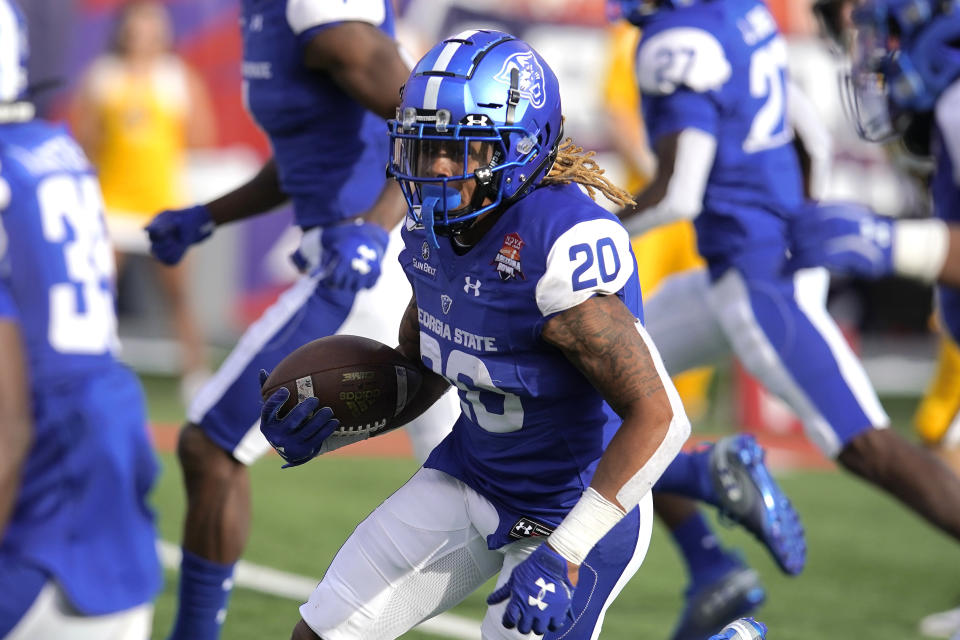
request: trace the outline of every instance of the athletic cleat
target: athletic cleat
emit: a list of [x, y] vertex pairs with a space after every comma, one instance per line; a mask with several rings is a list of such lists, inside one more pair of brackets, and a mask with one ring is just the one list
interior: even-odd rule
[[748, 567], [741, 565], [733, 568], [714, 582], [686, 592], [686, 603], [683, 614], [670, 640], [701, 640], [719, 632], [727, 624], [752, 612], [764, 602], [766, 594], [756, 571]]
[[709, 472], [718, 497], [721, 517], [740, 524], [765, 545], [782, 571], [790, 575], [797, 575], [804, 569], [806, 554], [806, 545], [803, 527], [799, 516], [764, 464], [764, 452], [751, 435], [738, 435], [722, 439], [715, 444], [709, 455]]
[[753, 619], [748, 617], [735, 620], [728, 624], [718, 635], [713, 636], [708, 640], [765, 640], [767, 629], [766, 625]]

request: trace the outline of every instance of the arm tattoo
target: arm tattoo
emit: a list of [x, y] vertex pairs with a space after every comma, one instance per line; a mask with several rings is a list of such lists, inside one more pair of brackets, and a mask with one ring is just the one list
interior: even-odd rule
[[544, 340], [560, 349], [597, 389], [621, 417], [632, 404], [666, 392], [652, 356], [635, 327], [636, 319], [617, 296], [596, 296], [551, 318], [544, 327], [542, 335]]

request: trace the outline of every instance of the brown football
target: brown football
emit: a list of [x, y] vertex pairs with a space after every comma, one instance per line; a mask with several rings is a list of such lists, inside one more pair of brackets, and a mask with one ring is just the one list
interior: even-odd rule
[[298, 348], [283, 359], [271, 372], [262, 388], [264, 400], [283, 385], [292, 393], [278, 414], [282, 416], [305, 398], [313, 396], [319, 398], [321, 407], [330, 407], [342, 424], [336, 433], [343, 435], [367, 431], [372, 435], [386, 426], [388, 420], [397, 415], [417, 393], [422, 379], [417, 366], [395, 349], [371, 339], [349, 335], [335, 335], [317, 339]]

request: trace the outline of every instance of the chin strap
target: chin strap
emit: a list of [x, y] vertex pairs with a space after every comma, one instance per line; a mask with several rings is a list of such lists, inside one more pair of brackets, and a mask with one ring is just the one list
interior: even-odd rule
[[461, 200], [460, 193], [449, 187], [439, 184], [426, 184], [420, 187], [422, 204], [420, 210], [421, 221], [424, 226], [429, 242], [436, 248], [440, 248], [434, 228], [435, 220], [435, 214], [438, 207], [442, 207], [442, 211], [447, 212], [460, 206]]

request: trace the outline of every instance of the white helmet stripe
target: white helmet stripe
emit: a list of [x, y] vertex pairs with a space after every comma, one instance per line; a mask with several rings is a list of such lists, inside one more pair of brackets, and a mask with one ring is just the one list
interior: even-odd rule
[[20, 36], [17, 19], [13, 9], [6, 0], [0, 0], [0, 102], [8, 102], [16, 100], [20, 91], [20, 79], [21, 75], [20, 62]]
[[[443, 76], [433, 76], [428, 81], [425, 93], [423, 109], [436, 109], [440, 86]], [[432, 71], [445, 71], [456, 52], [463, 44], [455, 41], [446, 44], [434, 64]], [[450, 40], [467, 40], [478, 31], [476, 30], [465, 30], [455, 36]]]
[[437, 104], [440, 86], [443, 76], [433, 76], [429, 78], [425, 91], [423, 108], [433, 110], [437, 109]]

